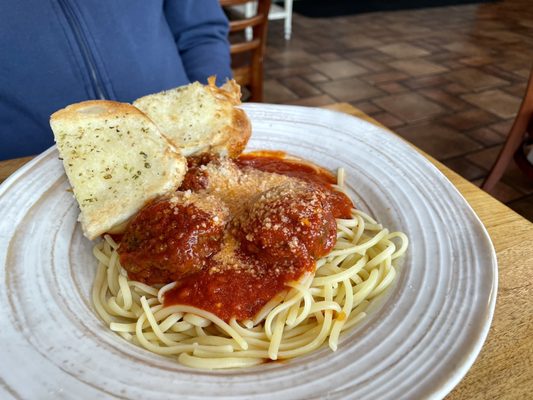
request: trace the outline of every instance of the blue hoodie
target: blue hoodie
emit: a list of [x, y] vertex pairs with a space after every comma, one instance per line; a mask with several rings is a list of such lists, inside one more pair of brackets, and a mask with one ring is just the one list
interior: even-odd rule
[[48, 123], [50, 114], [69, 104], [90, 99], [107, 99], [130, 102], [144, 95], [179, 86], [198, 80], [205, 82], [208, 75], [217, 74], [219, 84], [231, 75], [227, 20], [217, 0], [25, 0], [0, 2], [0, 160], [36, 154], [53, 145], [53, 137]]

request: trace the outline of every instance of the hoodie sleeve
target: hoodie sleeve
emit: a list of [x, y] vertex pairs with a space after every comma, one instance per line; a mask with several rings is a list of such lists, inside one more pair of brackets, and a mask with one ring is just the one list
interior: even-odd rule
[[206, 84], [209, 75], [217, 75], [217, 85], [223, 84], [227, 78], [232, 78], [230, 51], [228, 39], [229, 23], [218, 1], [219, 0], [166, 0], [164, 4], [165, 15], [171, 30], [187, 74], [190, 81], [199, 81]]

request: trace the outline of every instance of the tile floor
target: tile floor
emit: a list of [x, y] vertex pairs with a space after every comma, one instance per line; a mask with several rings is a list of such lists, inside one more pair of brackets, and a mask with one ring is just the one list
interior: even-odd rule
[[[265, 102], [319, 106], [341, 101], [351, 103], [438, 159], [470, 181], [480, 185], [503, 143], [526, 87], [528, 75], [533, 63], [533, 10], [530, 0], [505, 0], [497, 3], [366, 14], [333, 18], [311, 19], [295, 14], [293, 24], [293, 38], [287, 42], [283, 39], [282, 21], [270, 21], [265, 67]], [[527, 181], [516, 167], [511, 166], [492, 194], [533, 222], [533, 184]]]

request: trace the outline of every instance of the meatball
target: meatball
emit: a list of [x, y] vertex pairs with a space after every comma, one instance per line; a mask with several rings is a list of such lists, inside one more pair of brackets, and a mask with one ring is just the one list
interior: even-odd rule
[[295, 256], [317, 258], [328, 254], [336, 243], [336, 222], [325, 194], [319, 186], [297, 180], [295, 180], [269, 190], [261, 194], [234, 222], [233, 233], [240, 238], [244, 250], [262, 256], [278, 259], [294, 259]]
[[126, 270], [130, 279], [139, 281], [149, 284], [164, 284], [175, 281], [200, 270], [205, 266], [209, 258], [220, 249], [228, 214], [224, 205], [214, 197], [201, 197], [191, 192], [178, 192], [175, 196], [154, 202], [144, 207], [129, 224], [123, 236], [118, 249], [121, 264]]
[[183, 191], [192, 190], [190, 191], [197, 192], [206, 188], [209, 180], [205, 166], [211, 162], [218, 162], [220, 158], [216, 155], [208, 153], [205, 153], [198, 156], [192, 156], [187, 158], [188, 167], [187, 172], [179, 189]]

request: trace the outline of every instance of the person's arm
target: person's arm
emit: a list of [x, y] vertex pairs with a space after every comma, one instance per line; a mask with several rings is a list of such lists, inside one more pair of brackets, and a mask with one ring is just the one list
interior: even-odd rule
[[227, 78], [232, 78], [230, 52], [228, 38], [228, 21], [219, 4], [218, 0], [166, 0], [164, 7], [165, 15], [173, 35], [184, 66], [190, 81], [199, 81], [205, 83], [210, 75], [217, 75], [217, 84], [223, 84]]

